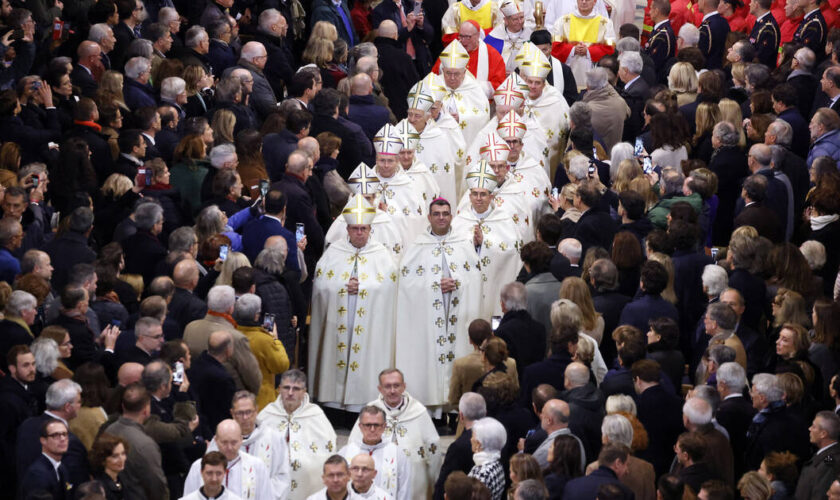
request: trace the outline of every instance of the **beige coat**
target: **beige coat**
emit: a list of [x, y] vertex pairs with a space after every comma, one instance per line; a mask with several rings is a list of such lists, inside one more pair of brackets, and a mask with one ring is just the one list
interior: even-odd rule
[[607, 84], [604, 88], [596, 90], [587, 90], [582, 100], [590, 105], [593, 130], [603, 139], [605, 151], [609, 152], [615, 144], [621, 142], [625, 120], [630, 114], [630, 109], [624, 100], [611, 85]]
[[235, 329], [233, 325], [224, 318], [208, 314], [204, 318], [190, 322], [185, 329], [183, 338], [190, 350], [192, 358], [196, 359], [203, 351], [207, 350], [210, 336], [213, 332], [222, 330], [230, 332], [233, 337], [234, 345], [234, 353], [232, 358], [223, 364], [234, 379], [237, 390], [246, 389], [255, 394], [259, 392], [262, 380], [262, 376], [259, 365], [250, 347], [248, 339], [243, 333]]

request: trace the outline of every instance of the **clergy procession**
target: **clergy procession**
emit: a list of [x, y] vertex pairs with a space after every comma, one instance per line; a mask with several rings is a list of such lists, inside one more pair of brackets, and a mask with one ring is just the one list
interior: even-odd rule
[[0, 467], [3, 498], [70, 500], [840, 500], [840, 0], [121, 0], [29, 2], [2, 0], [0, 12], [0, 239]]

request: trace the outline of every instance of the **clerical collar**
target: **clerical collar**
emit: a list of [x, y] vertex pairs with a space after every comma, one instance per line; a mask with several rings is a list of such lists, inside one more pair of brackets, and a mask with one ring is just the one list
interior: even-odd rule
[[477, 213], [473, 207], [470, 208], [472, 212], [479, 220], [483, 220], [491, 214], [493, 208], [492, 205], [488, 206], [487, 210], [482, 213]]
[[438, 240], [442, 240], [446, 238], [451, 233], [451, 229], [446, 233], [442, 235], [439, 235], [435, 233], [434, 232], [430, 226], [429, 231], [429, 232], [432, 236]]
[[199, 488], [199, 492], [202, 497], [208, 500], [217, 499], [221, 498], [224, 495], [225, 489], [224, 485], [221, 485], [221, 489], [218, 495], [214, 496], [210, 496], [205, 493], [205, 491], [204, 486], [203, 486]]
[[397, 411], [402, 410], [405, 405], [405, 398], [403, 395], [400, 405], [397, 407], [392, 407], [383, 399], [384, 404], [388, 410]]
[[362, 491], [357, 490], [351, 481], [350, 486], [350, 488], [352, 492], [362, 496], [366, 495], [371, 492], [371, 491], [374, 487], [374, 485], [372, 482], [371, 484], [367, 491], [362, 492]]
[[654, 25], [654, 29], [657, 29], [665, 23], [669, 21], [669, 19], [665, 19], [665, 20], [659, 22]]
[[705, 21], [710, 17], [718, 14], [718, 11], [716, 10], [707, 14], [703, 17], [701, 22], [704, 21]]

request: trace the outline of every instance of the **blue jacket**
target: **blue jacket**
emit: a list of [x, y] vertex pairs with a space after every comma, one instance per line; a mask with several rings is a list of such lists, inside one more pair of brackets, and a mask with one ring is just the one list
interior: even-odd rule
[[254, 262], [260, 251], [263, 249], [265, 241], [270, 237], [276, 235], [281, 235], [286, 239], [288, 248], [288, 253], [285, 265], [286, 269], [290, 269], [299, 271], [300, 267], [298, 263], [295, 235], [288, 230], [276, 219], [265, 215], [257, 219], [250, 222], [244, 227], [242, 239], [243, 251], [252, 263]]
[[809, 169], [814, 159], [820, 156], [828, 156], [836, 161], [840, 162], [840, 130], [834, 130], [823, 135], [815, 140], [811, 148], [808, 153], [807, 162]]
[[591, 500], [597, 498], [599, 487], [604, 484], [615, 484], [622, 492], [624, 500], [633, 500], [635, 497], [633, 492], [619, 480], [613, 470], [605, 466], [601, 466], [588, 475], [576, 478], [566, 483], [563, 492], [563, 500]]
[[[63, 461], [60, 464], [58, 470], [61, 480], [57, 477], [55, 468], [45, 455], [39, 454], [37, 458], [24, 473], [22, 481], [20, 485], [21, 498], [29, 498], [27, 495], [37, 493], [44, 493], [55, 500], [60, 500], [74, 498], [71, 494], [73, 485], [69, 481], [67, 469]], [[9, 498], [13, 497], [12, 493], [7, 491], [10, 496]]]
[[372, 140], [376, 134], [389, 120], [389, 114], [388, 109], [375, 103], [373, 95], [369, 95], [361, 96], [355, 95], [349, 97], [349, 108], [348, 119], [361, 127], [368, 139]]
[[15, 277], [21, 272], [19, 260], [14, 257], [8, 249], [4, 248], [0, 248], [0, 281], [6, 281], [9, 285], [13, 285]]
[[152, 86], [148, 84], [142, 84], [133, 79], [126, 77], [124, 87], [124, 99], [127, 106], [133, 111], [141, 107], [152, 106], [156, 106], [155, 92]]
[[345, 40], [350, 48], [360, 42], [353, 26], [350, 11], [345, 0], [341, 0], [340, 7], [344, 14], [344, 18], [340, 15], [336, 6], [331, 0], [316, 0], [312, 6], [312, 16], [310, 22], [313, 27], [319, 21], [326, 21], [334, 25], [338, 32], [339, 37]]
[[654, 295], [642, 292], [636, 299], [626, 305], [622, 312], [620, 319], [619, 324], [633, 326], [645, 333], [649, 328], [649, 321], [654, 318], [665, 317], [671, 318], [678, 322], [679, 320], [679, 315], [675, 306], [661, 297], [661, 295]]

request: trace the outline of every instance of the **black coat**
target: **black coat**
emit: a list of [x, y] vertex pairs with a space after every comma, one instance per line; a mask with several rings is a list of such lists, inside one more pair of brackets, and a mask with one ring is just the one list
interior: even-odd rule
[[291, 318], [293, 314], [289, 292], [286, 287], [286, 282], [283, 277], [268, 273], [261, 269], [255, 269], [254, 279], [255, 283], [255, 292], [262, 300], [262, 312], [274, 314], [279, 339], [288, 352], [294, 352], [295, 340], [295, 335], [291, 325]]
[[[705, 266], [714, 262], [711, 258], [700, 252], [689, 250], [676, 250], [671, 256], [674, 268], [674, 288], [678, 301], [677, 305], [679, 314], [681, 332], [690, 332], [704, 312], [707, 298], [703, 291], [702, 276]], [[681, 342], [681, 347], [685, 348], [689, 346], [689, 342]]]
[[29, 495], [44, 493], [54, 500], [68, 500], [73, 498], [71, 494], [74, 484], [69, 480], [67, 468], [63, 460], [61, 462], [58, 468], [58, 478], [55, 469], [47, 457], [40, 453], [35, 460], [25, 472], [20, 485], [20, 494], [19, 498], [30, 498]]
[[638, 457], [650, 462], [654, 467], [658, 476], [668, 471], [674, 455], [673, 450], [673, 444], [683, 429], [682, 420], [682, 401], [676, 396], [667, 393], [661, 385], [656, 385], [647, 389], [636, 397], [637, 409], [637, 417], [646, 429], [649, 439], [648, 449], [639, 452]]
[[825, 246], [826, 254], [826, 262], [821, 270], [817, 274], [823, 278], [823, 291], [826, 297], [833, 297], [833, 287], [840, 263], [840, 221], [835, 221], [816, 231], [811, 230], [808, 239], [819, 241]]
[[674, 388], [681, 388], [682, 379], [685, 369], [685, 360], [681, 351], [677, 349], [665, 349], [661, 342], [648, 343], [648, 358], [656, 361], [659, 363], [664, 375], [670, 378]]
[[605, 397], [618, 394], [622, 394], [635, 397], [635, 388], [632, 375], [629, 369], [621, 367], [617, 369], [609, 371], [600, 385], [600, 389]]
[[[741, 294], [744, 299], [745, 306], [745, 310], [742, 316], [741, 321], [754, 330], [760, 331], [759, 324], [760, 320], [766, 311], [766, 284], [761, 278], [751, 274], [746, 270], [738, 268], [732, 271], [729, 277], [728, 286], [737, 289]], [[829, 255], [827, 251], [825, 255]]]
[[167, 235], [171, 234], [175, 229], [192, 224], [192, 218], [189, 209], [183, 200], [177, 187], [171, 187], [168, 189], [144, 189], [143, 195], [153, 198], [159, 201], [164, 212], [164, 220], [163, 233]]
[[361, 153], [363, 149], [363, 145], [359, 143], [351, 130], [340, 123], [337, 119], [330, 115], [320, 115], [316, 114], [313, 118], [310, 130], [310, 136], [315, 137], [320, 133], [327, 131], [335, 134], [342, 139], [342, 146], [337, 159], [339, 163], [338, 171], [346, 180], [363, 159]]
[[257, 32], [254, 37], [254, 40], [264, 44], [267, 52], [267, 58], [263, 73], [274, 91], [275, 95], [280, 96], [284, 95], [284, 90], [293, 77], [297, 65], [293, 54], [285, 40], [272, 34], [265, 32], [258, 28]]
[[769, 208], [762, 202], [757, 202], [745, 207], [738, 216], [734, 219], [734, 228], [745, 226], [751, 226], [755, 228], [759, 235], [767, 238], [775, 244], [778, 244], [784, 241], [784, 229], [783, 225], [775, 211]]
[[559, 391], [564, 390], [564, 373], [565, 369], [572, 361], [571, 356], [567, 350], [562, 350], [554, 353], [543, 361], [533, 364], [526, 368], [520, 381], [521, 389], [520, 405], [530, 410], [532, 401], [532, 390], [541, 384], [549, 384]]
[[516, 362], [518, 377], [522, 378], [525, 368], [544, 359], [546, 350], [546, 335], [544, 326], [530, 316], [526, 309], [506, 312], [494, 333], [498, 337], [505, 341], [508, 347], [509, 354]]
[[155, 277], [155, 269], [159, 261], [163, 260], [166, 256], [167, 250], [155, 235], [148, 231], [139, 229], [134, 235], [126, 239], [123, 244], [125, 263], [125, 273], [132, 274], [139, 274], [143, 276], [144, 283], [148, 285]]
[[94, 98], [98, 89], [98, 84], [94, 79], [90, 71], [76, 64], [73, 68], [70, 74], [72, 84], [80, 89], [80, 91], [83, 97]]
[[810, 455], [808, 432], [806, 426], [786, 408], [782, 402], [777, 402], [782, 404], [775, 408], [776, 403], [772, 403], [761, 416], [760, 421], [753, 420], [750, 424], [746, 435], [745, 456], [745, 470], [757, 470], [765, 456], [772, 451], [789, 451], [795, 454], [800, 460], [804, 460]]
[[581, 244], [581, 256], [585, 255], [586, 251], [589, 247], [598, 246], [610, 251], [615, 232], [615, 223], [607, 212], [597, 210], [593, 208], [588, 210], [581, 215], [575, 228], [575, 237]]
[[601, 425], [604, 415], [604, 406], [605, 398], [599, 389], [592, 383], [561, 392], [558, 397], [569, 404], [570, 410], [569, 428], [574, 435], [580, 438], [584, 446], [587, 463], [594, 461], [597, 457], [601, 448]]
[[471, 437], [472, 433], [471, 429], [465, 429], [461, 435], [450, 444], [446, 452], [434, 490], [433, 500], [443, 500], [444, 496], [444, 484], [449, 474], [455, 471], [461, 471], [467, 474], [474, 465], [473, 458], [473, 453], [471, 447]]
[[[807, 156], [810, 145], [810, 134], [808, 120], [806, 120], [797, 108], [790, 108], [778, 114], [778, 118], [783, 120], [791, 125], [793, 134], [790, 149], [799, 156], [805, 158]], [[798, 97], [803, 98], [801, 94]]]
[[64, 139], [75, 137], [82, 139], [87, 143], [91, 154], [91, 161], [96, 172], [99, 185], [102, 185], [107, 178], [115, 171], [115, 167], [110, 146], [107, 141], [107, 137], [99, 132], [90, 127], [77, 124], [68, 131], [63, 138]]
[[106, 351], [94, 342], [95, 334], [85, 321], [70, 317], [64, 314], [60, 314], [52, 324], [67, 328], [73, 346], [71, 357], [66, 360], [66, 364], [71, 370], [75, 370], [77, 367], [86, 362], [98, 362], [104, 365], [107, 373], [109, 368], [114, 370], [115, 358], [113, 353]]
[[611, 362], [615, 359], [617, 352], [615, 343], [610, 333], [619, 325], [619, 319], [624, 308], [631, 300], [631, 298], [616, 291], [602, 290], [595, 290], [592, 294], [593, 302], [595, 310], [602, 315], [604, 322], [604, 334], [599, 349], [607, 365], [610, 366]]
[[[55, 418], [43, 413], [39, 415], [31, 417], [22, 423], [18, 431], [17, 454], [17, 462], [18, 472], [22, 478], [25, 472], [29, 467], [41, 454], [40, 434], [41, 428], [46, 421]], [[87, 450], [79, 438], [68, 429], [69, 435], [68, 449], [60, 462], [67, 468], [69, 482], [76, 486], [89, 480], [90, 471]]]
[[601, 485], [606, 484], [614, 484], [621, 490], [624, 500], [633, 500], [635, 497], [633, 492], [618, 479], [616, 475], [612, 470], [605, 466], [601, 466], [588, 475], [576, 478], [567, 482], [564, 488], [563, 500], [594, 500], [598, 495], [598, 491]]
[[12, 347], [16, 345], [30, 345], [35, 338], [18, 323], [7, 319], [4, 319], [0, 321], [0, 355], [5, 364], [7, 354]]
[[281, 190], [287, 197], [285, 228], [295, 233], [297, 223], [303, 223], [307, 241], [307, 245], [304, 251], [304, 255], [308, 269], [314, 269], [318, 259], [323, 252], [325, 241], [324, 231], [317, 219], [315, 206], [312, 198], [303, 182], [298, 178], [286, 173], [279, 181], [273, 184], [271, 188]]
[[[389, 122], [390, 113], [388, 108], [376, 103], [373, 94], [367, 95], [354, 95], [350, 96], [349, 101], [348, 119], [361, 127], [368, 139], [372, 140], [377, 133], [383, 126]], [[403, 98], [404, 103], [407, 100]]]
[[236, 386], [232, 377], [221, 363], [210, 355], [206, 350], [193, 362], [188, 375], [191, 384], [202, 404], [202, 412], [201, 419], [207, 423], [211, 429], [215, 429], [219, 422], [230, 417], [230, 402], [236, 390]]
[[405, 51], [405, 42], [377, 36], [373, 41], [378, 50], [379, 67], [388, 69], [382, 73], [381, 84], [383, 92], [388, 99], [391, 110], [398, 119], [406, 118], [407, 111], [407, 95], [411, 88], [419, 79], [416, 67], [411, 58]]
[[725, 246], [728, 242], [732, 231], [735, 214], [735, 206], [740, 194], [743, 179], [749, 174], [746, 154], [739, 148], [735, 146], [720, 147], [713, 155], [709, 167], [718, 177], [719, 181], [718, 195], [719, 203], [713, 227], [713, 243], [718, 246]]
[[46, 251], [50, 257], [51, 263], [54, 268], [52, 283], [54, 289], [61, 290], [67, 283], [72, 266], [78, 263], [93, 263], [96, 258], [96, 253], [89, 247], [87, 238], [82, 234], [71, 231], [67, 231], [53, 241], [47, 246]]
[[630, 109], [630, 115], [625, 119], [623, 133], [623, 141], [633, 143], [642, 130], [644, 123], [643, 113], [645, 104], [650, 95], [650, 88], [645, 79], [640, 76], [629, 87], [624, 89], [621, 94]]
[[272, 133], [264, 135], [262, 153], [267, 172], [271, 181], [278, 181], [282, 178], [286, 168], [286, 162], [290, 153], [297, 149], [298, 138], [291, 132], [287, 130], [283, 130], [278, 133]]
[[204, 317], [207, 313], [207, 304], [188, 290], [176, 286], [173, 297], [168, 306], [168, 316], [172, 318], [178, 325], [180, 331], [182, 332], [190, 322]]
[[683, 482], [685, 485], [689, 486], [694, 493], [699, 493], [701, 485], [707, 480], [718, 479], [723, 479], [716, 476], [710, 468], [703, 462], [699, 462], [684, 468], [679, 471], [678, 476]]
[[755, 411], [749, 398], [744, 395], [721, 400], [715, 416], [718, 423], [726, 429], [729, 435], [733, 451], [735, 471], [735, 477], [739, 477], [745, 472], [744, 463], [744, 453], [746, 449], [746, 433], [752, 421]]
[[5, 487], [14, 487], [18, 480], [18, 475], [16, 471], [16, 450], [19, 426], [27, 419], [37, 414], [38, 405], [35, 397], [30, 390], [25, 389], [22, 385], [10, 376], [7, 375], [0, 380], [0, 461], [3, 465], [0, 469], [0, 479]]

